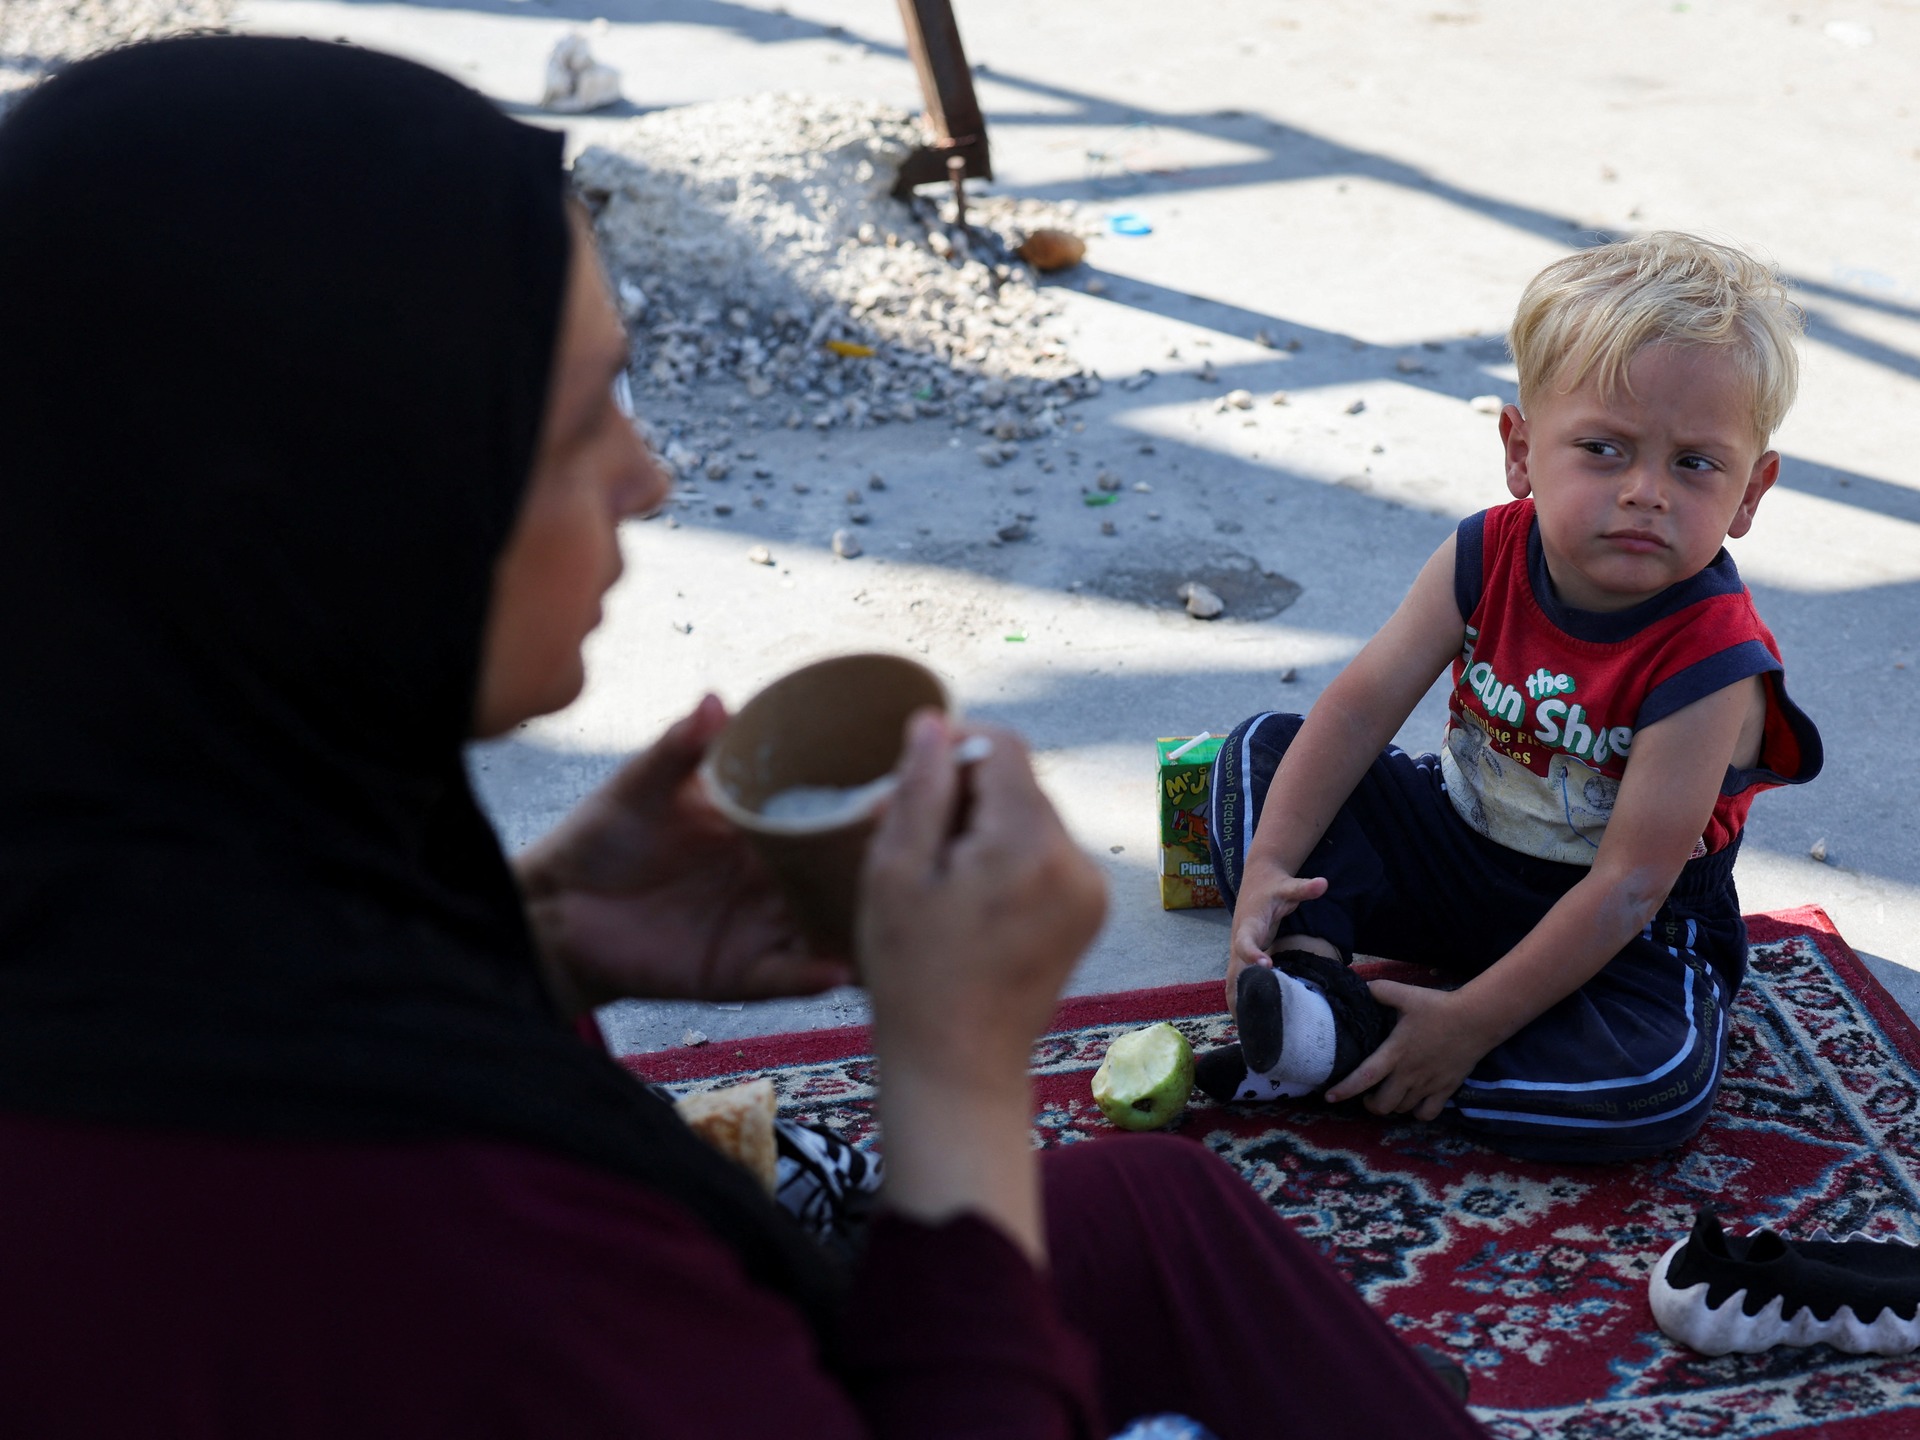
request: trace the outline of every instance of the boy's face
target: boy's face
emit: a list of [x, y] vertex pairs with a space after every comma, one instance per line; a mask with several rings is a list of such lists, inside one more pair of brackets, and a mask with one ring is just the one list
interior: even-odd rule
[[1508, 489], [1517, 499], [1533, 495], [1548, 571], [1561, 600], [1575, 608], [1601, 612], [1627, 609], [1710, 565], [1725, 539], [1746, 534], [1760, 500], [1778, 476], [1779, 457], [1754, 434], [1751, 390], [1726, 350], [1655, 344], [1641, 350], [1628, 367], [1632, 392], [1603, 398], [1594, 379], [1569, 394], [1548, 393], [1537, 399], [1528, 417], [1509, 404], [1501, 417]]

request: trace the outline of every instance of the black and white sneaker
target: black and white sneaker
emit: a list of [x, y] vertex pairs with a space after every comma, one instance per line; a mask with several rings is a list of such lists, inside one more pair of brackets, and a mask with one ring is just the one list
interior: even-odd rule
[[1650, 1281], [1650, 1304], [1659, 1327], [1668, 1335], [1702, 1354], [1755, 1353], [1775, 1347], [1824, 1343], [1849, 1354], [1898, 1355], [1920, 1349], [1920, 1246], [1896, 1239], [1874, 1239], [1861, 1234], [1837, 1242], [1822, 1229], [1805, 1241], [1787, 1241], [1769, 1229], [1757, 1229], [1744, 1237], [1727, 1235], [1712, 1212], [1702, 1211], [1688, 1237], [1670, 1248], [1656, 1265]]
[[1278, 1093], [1294, 1095], [1324, 1091], [1347, 1077], [1385, 1039], [1398, 1015], [1374, 999], [1365, 981], [1351, 970], [1346, 962], [1293, 948], [1276, 953], [1273, 967], [1250, 966], [1241, 971], [1236, 982], [1236, 1025], [1239, 1042], [1196, 1057], [1196, 1086], [1217, 1101], [1275, 1099], [1276, 1087], [1260, 1081], [1279, 1066], [1286, 1048], [1287, 1015], [1281, 974], [1292, 976], [1323, 996], [1332, 1017], [1332, 1052], [1328, 1073], [1310, 1086], [1281, 1086]]
[[774, 1122], [778, 1164], [775, 1200], [828, 1248], [854, 1247], [862, 1237], [878, 1197], [882, 1176], [880, 1155], [855, 1147], [826, 1127], [780, 1118]]

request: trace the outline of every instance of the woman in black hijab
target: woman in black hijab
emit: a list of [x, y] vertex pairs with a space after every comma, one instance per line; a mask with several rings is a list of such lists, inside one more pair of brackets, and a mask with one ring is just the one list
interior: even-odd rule
[[[512, 123], [455, 82], [400, 60], [311, 42], [220, 37], [136, 47], [73, 67], [18, 106], [0, 132], [0, 1236], [0, 1432], [27, 1435], [1076, 1435], [1182, 1396], [1225, 1435], [1263, 1433], [1275, 1399], [1242, 1341], [1203, 1346], [1174, 1387], [1109, 1366], [1100, 1391], [1061, 1305], [1108, 1350], [1195, 1298], [1111, 1266], [1138, 1294], [1100, 1296], [1099, 1246], [1137, 1251], [1151, 1205], [1115, 1202], [1115, 1184], [1180, 1195], [1194, 1235], [1160, 1218], [1181, 1271], [1259, 1276], [1268, 1319], [1313, 1298], [1316, 1332], [1297, 1345], [1310, 1372], [1328, 1347], [1359, 1358], [1421, 1435], [1467, 1434], [1471, 1423], [1254, 1199], [1194, 1146], [1146, 1141], [1049, 1166], [1046, 1207], [1027, 1135], [1026, 1051], [1102, 911], [1098, 876], [1067, 840], [1011, 735], [974, 772], [963, 831], [947, 727], [921, 721], [872, 871], [860, 942], [883, 1067], [889, 1202], [856, 1273], [840, 1275], [759, 1191], [569, 1025], [571, 1002], [637, 994], [793, 994], [837, 982], [844, 969], [791, 948], [777, 905], [690, 779], [723, 714], [708, 700], [511, 873], [467, 786], [460, 746], [570, 701], [581, 686], [579, 648], [618, 569], [617, 521], [658, 505], [666, 485], [609, 394], [627, 355], [583, 230], [564, 208], [558, 137]], [[1346, 1417], [1384, 1435], [1365, 1400], [1333, 1389]]]

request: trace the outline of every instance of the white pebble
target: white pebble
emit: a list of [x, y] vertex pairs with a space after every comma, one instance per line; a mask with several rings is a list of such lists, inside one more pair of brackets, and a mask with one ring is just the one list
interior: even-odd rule
[[1208, 620], [1218, 617], [1225, 609], [1224, 602], [1211, 588], [1199, 582], [1189, 581], [1181, 585], [1176, 592], [1177, 596], [1184, 601], [1187, 612], [1196, 619]]

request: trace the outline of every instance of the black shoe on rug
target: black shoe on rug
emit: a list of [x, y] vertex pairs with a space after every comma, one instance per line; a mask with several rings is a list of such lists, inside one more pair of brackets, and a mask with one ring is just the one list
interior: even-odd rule
[[1755, 1353], [1779, 1346], [1806, 1346], [1822, 1342], [1850, 1354], [1899, 1355], [1920, 1349], [1920, 1246], [1896, 1239], [1874, 1239], [1861, 1235], [1835, 1242], [1822, 1230], [1806, 1241], [1789, 1241], [1764, 1228], [1743, 1237], [1727, 1235], [1712, 1212], [1702, 1211], [1688, 1237], [1670, 1248], [1656, 1265], [1650, 1281], [1650, 1304], [1661, 1331], [1702, 1354]]
[[1195, 1086], [1216, 1102], [1224, 1104], [1239, 1099], [1265, 1098], [1254, 1094], [1241, 1095], [1249, 1073], [1240, 1047], [1237, 1043], [1224, 1045], [1197, 1055], [1195, 1059]]

